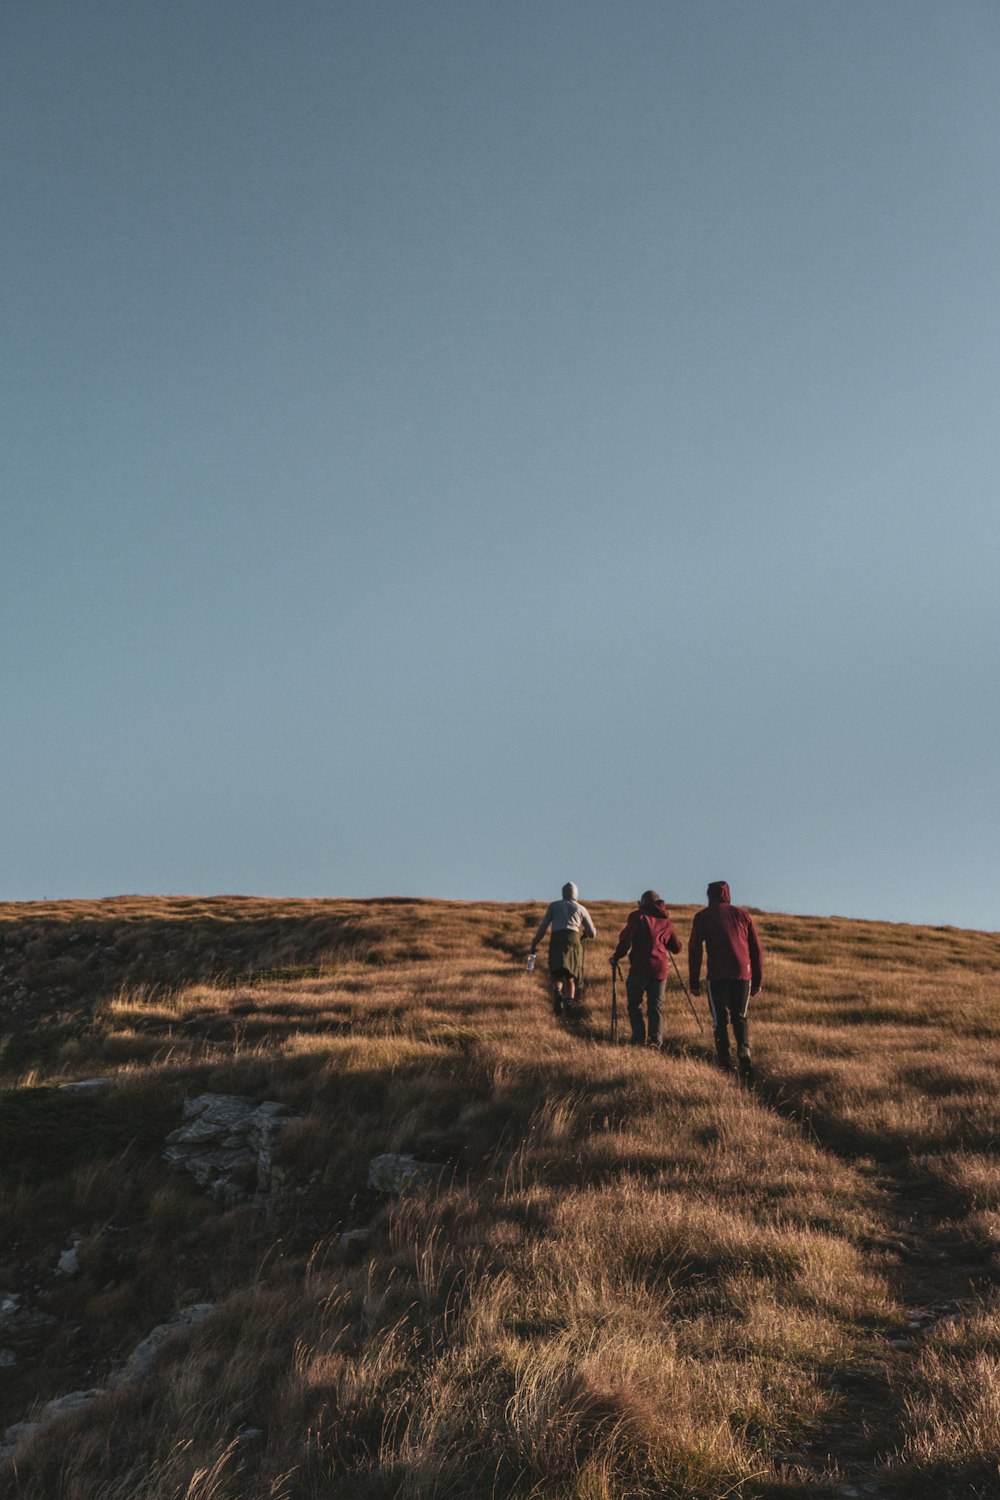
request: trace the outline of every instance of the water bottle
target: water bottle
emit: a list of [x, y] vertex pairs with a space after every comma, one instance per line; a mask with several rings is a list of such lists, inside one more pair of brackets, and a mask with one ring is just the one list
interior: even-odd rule
[[527, 958], [525, 969], [528, 974], [534, 971], [536, 964], [537, 954], [534, 952], [530, 952]]

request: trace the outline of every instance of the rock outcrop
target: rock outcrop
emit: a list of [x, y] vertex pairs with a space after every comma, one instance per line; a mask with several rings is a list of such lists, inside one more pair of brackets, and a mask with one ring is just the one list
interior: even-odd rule
[[207, 1093], [185, 1101], [183, 1108], [187, 1123], [168, 1135], [163, 1157], [171, 1165], [187, 1171], [220, 1202], [231, 1205], [257, 1195], [266, 1195], [284, 1185], [284, 1174], [274, 1159], [274, 1148], [280, 1132], [302, 1118], [288, 1114], [284, 1105], [270, 1100], [257, 1105], [245, 1097]]
[[370, 1189], [391, 1194], [401, 1194], [425, 1189], [437, 1181], [443, 1168], [428, 1163], [424, 1163], [409, 1155], [384, 1154], [372, 1159], [369, 1165], [367, 1185]]

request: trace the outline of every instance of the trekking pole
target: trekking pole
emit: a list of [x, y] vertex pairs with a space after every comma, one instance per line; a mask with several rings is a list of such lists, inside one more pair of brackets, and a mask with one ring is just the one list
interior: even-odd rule
[[617, 995], [617, 981], [620, 977], [619, 965], [615, 963], [612, 967], [612, 1003], [610, 1037], [612, 1043], [616, 1043], [618, 1030]]
[[670, 956], [677, 977], [686, 996], [693, 1015], [700, 1031], [704, 1031], [703, 1023], [695, 1007], [689, 991], [683, 980], [672, 952]]

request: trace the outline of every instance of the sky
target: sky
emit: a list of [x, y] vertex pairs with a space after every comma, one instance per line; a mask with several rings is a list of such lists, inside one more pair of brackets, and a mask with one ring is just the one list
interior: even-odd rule
[[282, 0], [6, 0], [0, 12], [0, 382], [0, 683], [0, 899], [27, 900], [140, 892], [548, 900], [572, 879], [585, 899], [632, 899], [652, 885], [670, 902], [700, 901], [708, 880], [727, 878], [736, 901], [762, 909], [999, 929], [1000, 7], [988, 0]]

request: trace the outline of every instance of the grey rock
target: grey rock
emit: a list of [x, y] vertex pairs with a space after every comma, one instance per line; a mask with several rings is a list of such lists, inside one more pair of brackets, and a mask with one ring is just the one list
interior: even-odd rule
[[59, 1086], [59, 1091], [78, 1092], [91, 1092], [110, 1085], [112, 1081], [109, 1077], [100, 1076], [71, 1082]]
[[206, 1094], [184, 1101], [183, 1111], [187, 1123], [168, 1135], [163, 1157], [169, 1164], [187, 1171], [216, 1198], [227, 1204], [245, 1200], [253, 1193], [266, 1194], [282, 1185], [283, 1175], [274, 1162], [274, 1148], [280, 1132], [302, 1117], [289, 1115], [285, 1105], [271, 1100], [258, 1105], [242, 1096]]
[[159, 1325], [137, 1346], [122, 1369], [116, 1372], [111, 1381], [113, 1385], [127, 1384], [143, 1377], [152, 1369], [163, 1345], [174, 1332], [183, 1327], [189, 1327], [202, 1321], [215, 1310], [215, 1304], [203, 1303], [184, 1308], [169, 1322]]
[[14, 1456], [21, 1442], [27, 1437], [41, 1430], [41, 1422], [24, 1422], [15, 1424], [6, 1429], [0, 1442], [0, 1462]]
[[5, 1331], [8, 1335], [28, 1335], [54, 1327], [58, 1319], [36, 1308], [22, 1308], [18, 1307], [2, 1321]]
[[432, 1185], [440, 1175], [442, 1168], [427, 1163], [423, 1163], [408, 1155], [383, 1154], [372, 1159], [369, 1165], [367, 1184], [369, 1188], [382, 1192], [396, 1194], [421, 1190]]
[[102, 1388], [90, 1388], [90, 1389], [72, 1392], [51, 1401], [44, 1406], [41, 1413], [42, 1418], [47, 1419], [75, 1411], [106, 1395], [106, 1390]]
[[36, 1421], [18, 1423], [6, 1429], [0, 1442], [0, 1461], [14, 1456], [21, 1443], [27, 1438], [39, 1432], [50, 1420], [80, 1409], [105, 1396], [107, 1391], [103, 1388], [91, 1388], [87, 1390], [76, 1391], [50, 1401], [42, 1408]]
[[4, 1348], [0, 1348], [0, 1369], [15, 1367], [17, 1362], [14, 1352]]
[[363, 1227], [342, 1232], [339, 1239], [339, 1243], [342, 1248], [347, 1249], [354, 1247], [359, 1248], [366, 1248], [371, 1242], [374, 1233], [371, 1228]]
[[75, 1277], [79, 1272], [79, 1265], [77, 1253], [77, 1246], [81, 1241], [76, 1238], [72, 1245], [60, 1255], [56, 1268], [56, 1274], [65, 1277]]

